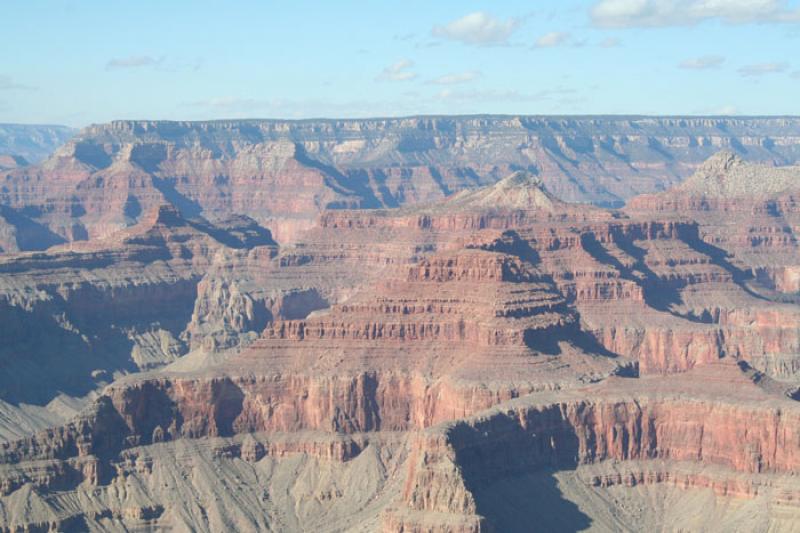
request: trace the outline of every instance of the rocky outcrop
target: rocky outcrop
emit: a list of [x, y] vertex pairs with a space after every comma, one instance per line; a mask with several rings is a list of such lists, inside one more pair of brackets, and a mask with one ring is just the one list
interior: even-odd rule
[[[230, 221], [217, 227], [200, 220], [186, 220], [172, 206], [161, 206], [144, 216], [138, 225], [106, 239], [51, 249], [48, 253], [6, 255], [0, 262], [1, 281], [0, 286], [0, 328], [4, 341], [0, 347], [0, 360], [6, 370], [0, 378], [0, 397], [7, 401], [45, 405], [59, 393], [82, 397], [112, 380], [114, 374], [153, 369], [174, 361], [188, 350], [184, 332], [191, 319], [201, 280], [221, 252], [231, 254], [224, 259], [250, 255], [264, 257], [268, 262], [276, 253], [276, 247], [267, 230], [259, 227], [251, 220]], [[247, 332], [260, 324], [235, 319], [238, 311], [229, 311], [232, 329]]]
[[575, 316], [568, 309], [553, 285], [539, 273], [517, 258], [499, 253], [476, 250], [465, 250], [454, 254], [433, 256], [405, 269], [400, 280], [387, 280], [366, 297], [350, 299], [328, 313], [301, 321], [274, 323], [264, 334], [266, 339], [369, 341], [400, 342], [463, 342], [468, 345], [536, 347], [534, 339], [551, 335], [553, 343], [558, 338], [567, 339], [566, 329], [575, 324]]
[[[712, 482], [702, 474], [688, 475], [685, 486], [714, 483], [719, 487], [727, 485], [726, 493], [737, 492], [746, 497], [757, 489], [758, 481], [740, 477], [736, 473], [755, 474], [769, 472], [794, 475], [800, 467], [800, 437], [795, 430], [799, 413], [795, 404], [787, 400], [764, 404], [765, 398], [752, 389], [748, 404], [735, 397], [714, 396], [713, 390], [733, 386], [752, 388], [752, 384], [733, 375], [735, 368], [718, 366], [715, 373], [705, 372], [691, 377], [707, 390], [701, 394], [693, 384], [693, 398], [664, 392], [662, 387], [637, 383], [635, 396], [624, 397], [627, 384], [617, 383], [593, 392], [591, 400], [577, 396], [551, 403], [545, 395], [511, 401], [506, 406], [467, 420], [432, 428], [422, 434], [413, 447], [403, 499], [404, 504], [387, 523], [396, 523], [404, 519], [413, 522], [414, 517], [444, 516], [440, 521], [446, 525], [448, 516], [475, 516], [476, 530], [492, 529], [493, 510], [476, 495], [505, 478], [523, 476], [529, 472], [575, 467], [581, 464], [612, 462], [629, 462], [642, 468], [648, 461], [693, 462], [722, 467], [731, 481], [725, 482], [724, 475]], [[614, 479], [592, 477], [590, 483], [596, 486], [607, 486], [615, 483]], [[670, 482], [670, 475], [659, 478], [650, 477], [648, 482]], [[623, 483], [637, 484], [637, 473], [632, 473]]]
[[699, 223], [701, 241], [725, 250], [736, 264], [770, 289], [785, 293], [796, 293], [793, 272], [797, 268], [798, 242], [796, 231], [798, 216], [798, 181], [800, 166], [776, 166], [748, 163], [732, 152], [721, 152], [708, 160], [695, 173], [679, 186], [660, 194], [640, 196], [632, 200], [626, 209], [631, 212], [642, 213], [660, 212], [667, 216], [693, 217]]

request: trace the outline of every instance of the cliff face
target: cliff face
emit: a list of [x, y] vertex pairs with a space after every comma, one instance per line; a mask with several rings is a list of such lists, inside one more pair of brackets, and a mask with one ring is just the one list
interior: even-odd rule
[[642, 196], [634, 199], [627, 208], [630, 212], [661, 213], [665, 216], [693, 217], [700, 224], [702, 240], [734, 254], [736, 263], [765, 281], [769, 280], [774, 288], [781, 292], [794, 292], [798, 240], [796, 232], [800, 210], [798, 202], [798, 180], [800, 176], [800, 165], [774, 167], [770, 165], [748, 163], [735, 153], [724, 151], [712, 157], [680, 186], [662, 193]]
[[733, 149], [750, 159], [794, 163], [800, 156], [800, 121], [791, 118], [747, 119], [700, 118], [479, 116], [475, 117], [425, 117], [372, 120], [168, 122], [116, 122], [88, 127], [39, 166], [5, 173], [0, 202], [23, 212], [36, 212], [35, 220], [68, 241], [102, 235], [136, 221], [141, 211], [161, 201], [171, 202], [187, 214], [201, 214], [209, 219], [233, 213], [249, 215], [270, 228], [281, 242], [295, 241], [299, 231], [311, 227], [317, 214], [325, 208], [360, 207], [394, 207], [438, 200], [464, 189], [493, 183], [517, 169], [537, 173], [551, 192], [563, 200], [592, 202], [602, 205], [619, 205], [634, 195], [662, 190], [680, 181], [710, 155], [723, 148]]
[[[382, 461], [395, 464], [379, 473], [360, 470], [362, 483], [390, 483], [392, 496], [379, 506], [383, 530], [487, 531], [508, 523], [490, 493], [509, 481], [592, 465], [582, 491], [604, 491], [615, 486], [679, 485], [684, 490], [709, 487], [728, 500], [749, 499], [774, 488], [773, 502], [785, 502], [787, 513], [797, 517], [796, 501], [800, 488], [795, 478], [800, 466], [800, 413], [794, 400], [773, 396], [733, 365], [717, 364], [678, 378], [613, 378], [604, 383], [569, 391], [533, 393], [516, 399], [500, 399], [494, 408], [485, 410], [473, 399], [457, 410], [444, 412], [440, 422], [413, 416], [423, 406], [448, 401], [446, 391], [405, 384], [396, 376], [365, 376], [350, 383], [314, 379], [281, 384], [277, 380], [237, 378], [152, 380], [108, 391], [93, 411], [69, 425], [3, 447], [0, 462], [5, 498], [10, 498], [27, 486], [45, 494], [55, 492], [69, 498], [96, 498], [121, 486], [144, 483], [136, 497], [125, 503], [147, 510], [149, 501], [160, 501], [152, 479], [177, 450], [197, 447], [203, 460], [190, 465], [177, 457], [179, 468], [199, 476], [205, 460], [218, 465], [218, 476], [226, 476], [229, 468], [263, 468], [303, 456], [324, 461], [323, 469], [361, 468], [387, 435], [412, 432], [406, 445], [396, 446]], [[172, 523], [164, 508], [150, 516], [118, 517], [127, 525], [145, 517], [152, 525]], [[345, 484], [338, 495], [323, 499], [322, 508], [356, 494], [356, 488]], [[92, 505], [114, 510], [120, 503], [105, 496]], [[180, 506], [169, 497], [164, 497], [172, 510]], [[206, 442], [207, 451], [190, 441]], [[196, 525], [208, 523], [195, 515]]]
[[[729, 374], [730, 368], [718, 367], [716, 372], [700, 372], [682, 381], [673, 395], [665, 392], [663, 385], [618, 383], [592, 391], [591, 399], [574, 396], [554, 403], [547, 395], [532, 395], [466, 420], [429, 429], [420, 435], [409, 461], [409, 473], [403, 495], [403, 503], [389, 513], [386, 520], [388, 527], [402, 522], [411, 526], [427, 513], [473, 517], [473, 521], [458, 531], [486, 530], [516, 521], [499, 513], [490, 490], [499, 490], [505, 480], [523, 478], [533, 472], [574, 468], [595, 463], [599, 472], [609, 463], [630, 463], [629, 477], [615, 480], [615, 474], [592, 476], [586, 484], [597, 486], [682, 483], [684, 487], [713, 486], [722, 494], [735, 494], [739, 497], [754, 497], [759, 489], [756, 473], [779, 473], [771, 482], [788, 479], [799, 470], [800, 439], [795, 429], [798, 411], [791, 401], [770, 402], [745, 381]], [[681, 463], [703, 463], [707, 473], [663, 474], [659, 476], [636, 470], [653, 461], [669, 462], [677, 472]], [[725, 387], [741, 386], [741, 398], [725, 397]], [[789, 482], [790, 492], [796, 493], [798, 484]], [[635, 390], [635, 400], [622, 392]], [[513, 529], [524, 530], [524, 524], [517, 522]]]
[[[153, 369], [174, 361], [189, 350], [187, 326], [193, 323], [193, 311], [201, 280], [209, 268], [224, 257], [226, 264], [261, 257], [267, 261], [276, 254], [276, 246], [268, 231], [248, 219], [240, 218], [213, 226], [202, 220], [185, 220], [174, 207], [164, 205], [144, 215], [139, 224], [106, 240], [53, 248], [47, 253], [5, 255], [0, 262], [0, 330], [3, 339], [0, 356], [4, 371], [0, 377], [0, 394], [5, 401], [46, 405], [60, 394], [81, 397], [108, 383], [120, 374]], [[219, 318], [230, 323], [232, 329], [240, 331], [248, 328], [247, 309], [229, 314]], [[250, 320], [257, 320], [251, 309]]]
[[[167, 203], [127, 218], [124, 229], [82, 242], [63, 243], [40, 253], [18, 252], [0, 257], [0, 364], [0, 429], [7, 431], [0, 447], [0, 526], [9, 529], [142, 529], [245, 530], [528, 531], [532, 523], [546, 530], [641, 530], [693, 512], [697, 501], [719, 512], [701, 525], [679, 522], [688, 529], [734, 527], [741, 512], [747, 523], [781, 529], [800, 517], [800, 449], [798, 395], [800, 337], [798, 299], [788, 290], [798, 258], [793, 242], [771, 227], [793, 236], [791, 202], [780, 203], [780, 214], [761, 208], [793, 194], [792, 168], [755, 167], [724, 153], [704, 165], [684, 187], [634, 200], [626, 211], [562, 202], [535, 173], [517, 170], [490, 186], [452, 194], [439, 202], [381, 209], [329, 209], [293, 244], [275, 244], [269, 231], [247, 216], [229, 216], [209, 222]], [[122, 183], [128, 192], [162, 180], [146, 168], [157, 148], [130, 150], [138, 179]], [[127, 135], [182, 139], [194, 130], [167, 133], [160, 125], [141, 125]], [[84, 411], [65, 421], [65, 394], [86, 394]], [[737, 195], [752, 173], [764, 181], [765, 196]], [[62, 184], [86, 167], [63, 167]], [[203, 134], [226, 136], [213, 128], [234, 127], [215, 122]], [[80, 191], [98, 182], [78, 177]]]

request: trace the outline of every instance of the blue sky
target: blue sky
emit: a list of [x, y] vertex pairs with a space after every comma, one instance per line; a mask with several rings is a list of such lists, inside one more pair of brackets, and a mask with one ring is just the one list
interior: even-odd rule
[[483, 1], [237, 1], [7, 0], [0, 9], [4, 22], [0, 50], [0, 122], [57, 123], [79, 126], [116, 119], [168, 119], [348, 117], [476, 113], [543, 114], [800, 114], [800, 6], [796, 0], [679, 0]]

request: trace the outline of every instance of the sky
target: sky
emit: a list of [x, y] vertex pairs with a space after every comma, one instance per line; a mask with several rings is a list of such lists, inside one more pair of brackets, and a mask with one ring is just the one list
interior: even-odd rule
[[0, 7], [3, 29], [0, 39], [0, 122], [64, 124], [76, 127], [118, 119], [336, 118], [441, 114], [484, 114], [800, 115], [800, 0], [606, 0], [560, 1], [340, 0], [336, 1], [174, 0], [5, 0]]

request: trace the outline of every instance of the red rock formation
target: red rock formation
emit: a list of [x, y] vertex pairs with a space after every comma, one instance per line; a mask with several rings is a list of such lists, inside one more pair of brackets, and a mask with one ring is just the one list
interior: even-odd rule
[[[625, 199], [678, 182], [709, 155], [722, 148], [745, 146], [750, 157], [794, 159], [798, 125], [795, 119], [620, 118], [520, 117], [423, 117], [381, 120], [164, 122], [122, 121], [88, 127], [39, 166], [5, 174], [0, 202], [12, 207], [38, 209], [37, 222], [69, 241], [106, 235], [138, 220], [138, 214], [165, 200], [192, 214], [214, 219], [236, 213], [248, 215], [271, 229], [281, 242], [295, 241], [301, 230], [310, 228], [321, 209], [349, 207], [391, 207], [435, 201], [467, 188], [490, 184], [519, 168], [536, 171], [556, 196], [572, 201], [591, 201], [605, 205], [621, 205]], [[474, 220], [453, 220], [454, 225], [481, 224]]]
[[[413, 521], [415, 516], [481, 515], [481, 502], [474, 499], [472, 491], [508, 476], [518, 476], [529, 471], [609, 461], [683, 461], [722, 466], [730, 472], [753, 474], [768, 472], [795, 474], [800, 468], [800, 434], [796, 430], [800, 413], [793, 401], [772, 399], [738, 374], [736, 367], [715, 365], [700, 373], [670, 383], [636, 380], [611, 380], [592, 392], [590, 400], [580, 393], [532, 396], [517, 400], [469, 420], [438, 426], [423, 433], [415, 444], [403, 497], [404, 507], [394, 511], [387, 524]], [[702, 475], [689, 475], [684, 481], [689, 486], [712, 485], [728, 494], [751, 494], [759, 482], [729, 474], [731, 481], [719, 479], [712, 481]], [[595, 477], [593, 483], [598, 486], [622, 482], [633, 485], [644, 480], [645, 473], [633, 471], [627, 481]], [[668, 473], [659, 478], [649, 478], [650, 482], [674, 481]]]
[[[172, 524], [180, 504], [158, 496], [162, 479], [180, 491], [206, 464], [236, 472], [237, 493], [248, 506], [284, 505], [285, 485], [267, 496], [252, 492], [265, 472], [314, 460], [326, 465], [306, 476], [322, 484], [320, 473], [368, 467], [358, 479], [388, 487], [357, 504], [372, 513], [361, 523], [391, 531], [485, 531], [502, 524], [485, 495], [501, 482], [566, 469], [586, 474], [586, 491], [617, 490], [622, 485], [664, 484], [715, 490], [722, 498], [762, 498], [767, 486], [781, 502], [800, 496], [794, 477], [800, 469], [800, 409], [795, 401], [800, 344], [796, 303], [750, 274], [756, 258], [784, 256], [780, 268], [790, 268], [792, 252], [780, 238], [755, 245], [744, 256], [738, 239], [709, 240], [711, 220], [663, 210], [614, 212], [560, 203], [531, 174], [517, 173], [487, 189], [457, 194], [442, 203], [397, 209], [330, 211], [294, 245], [278, 248], [260, 226], [245, 218], [210, 223], [184, 217], [175, 208], [161, 207], [113, 236], [54, 248], [45, 254], [17, 254], [0, 263], [8, 277], [5, 331], [12, 338], [31, 338], [25, 308], [49, 316], [66, 331], [85, 331], [88, 319], [115, 314], [111, 325], [165, 322], [146, 303], [168, 310], [176, 294], [187, 304], [171, 340], [198, 351], [162, 371], [119, 379], [105, 389], [90, 409], [69, 423], [0, 445], [0, 506], [34, 488], [46, 502], [72, 497], [129, 526], [139, 519], [154, 527]], [[351, 492], [331, 483], [292, 489], [322, 514]], [[163, 156], [156, 145], [133, 149], [126, 157], [151, 166]], [[121, 504], [105, 491], [138, 486], [133, 505]], [[38, 525], [35, 513], [22, 512], [22, 524]], [[762, 268], [764, 279], [777, 279], [779, 271]], [[58, 315], [60, 297], [66, 304], [68, 321]], [[205, 352], [214, 366], [202, 366], [198, 353]], [[153, 333], [134, 331], [154, 344]], [[58, 510], [52, 522], [70, 519]], [[208, 508], [205, 496], [191, 496]]]
[[797, 268], [798, 246], [795, 230], [799, 213], [797, 179], [800, 174], [799, 167], [777, 167], [749, 164], [730, 152], [723, 152], [710, 159], [692, 176], [680, 186], [660, 194], [642, 196], [632, 200], [627, 209], [632, 212], [658, 212], [670, 216], [693, 217], [699, 222], [701, 239], [710, 245], [723, 248], [732, 256], [732, 261], [774, 289], [789, 293], [795, 292], [792, 272]]

